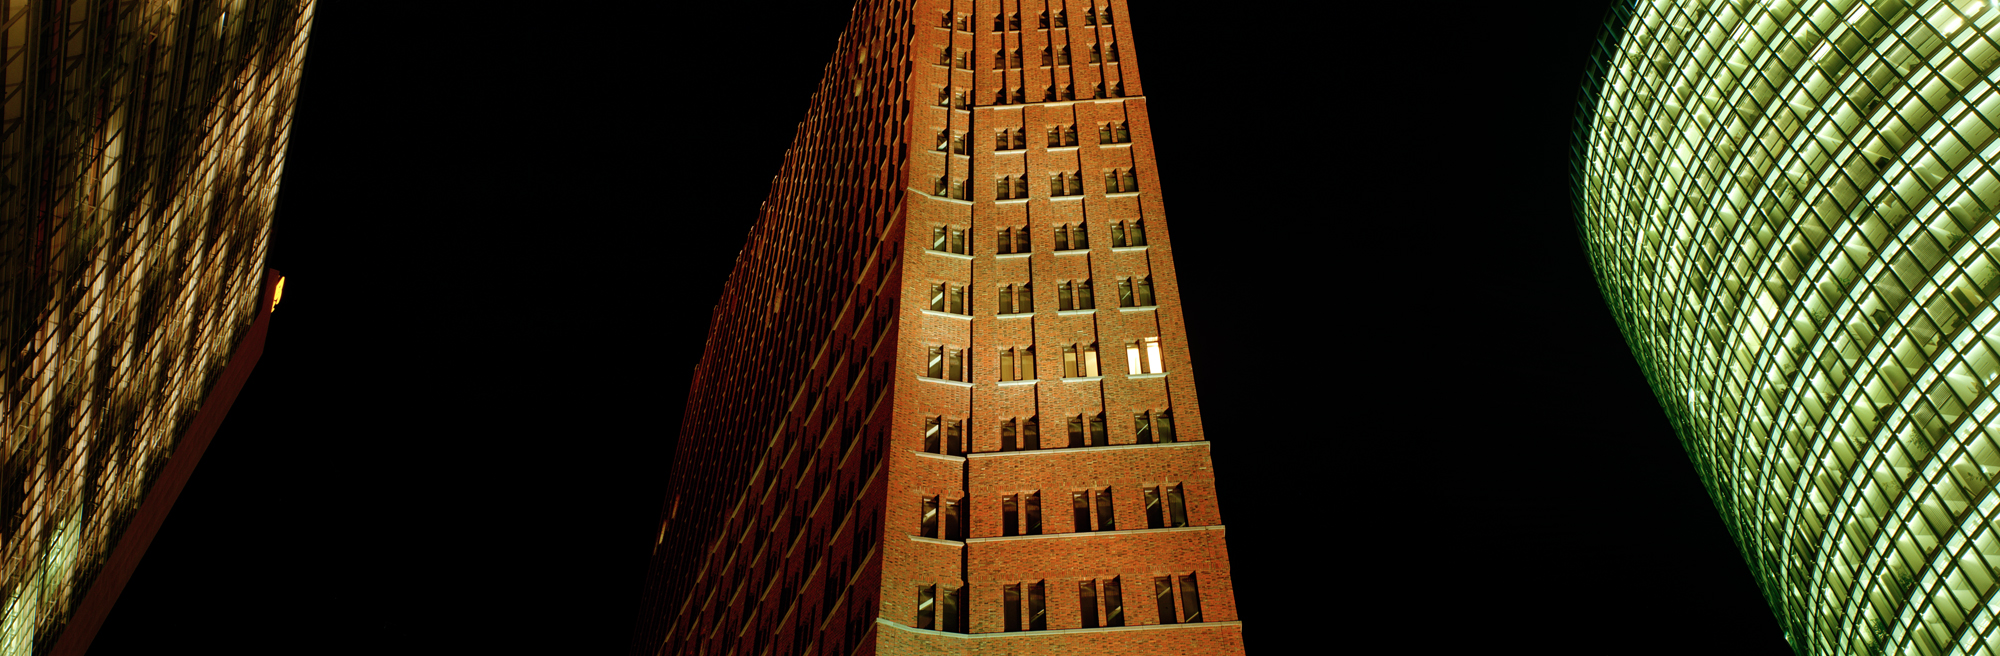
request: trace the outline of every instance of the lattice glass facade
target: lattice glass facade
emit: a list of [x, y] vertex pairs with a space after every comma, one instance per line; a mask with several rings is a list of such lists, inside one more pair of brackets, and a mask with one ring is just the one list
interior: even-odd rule
[[2000, 139], [2000, 12], [1991, 0], [1948, 2], [1639, 1], [1615, 9], [1584, 92], [1576, 146], [1576, 199], [1581, 231], [1608, 303], [1794, 648], [1801, 653], [1999, 653], [2000, 495], [1993, 485], [2000, 472], [2000, 312], [1992, 302], [2000, 287]]

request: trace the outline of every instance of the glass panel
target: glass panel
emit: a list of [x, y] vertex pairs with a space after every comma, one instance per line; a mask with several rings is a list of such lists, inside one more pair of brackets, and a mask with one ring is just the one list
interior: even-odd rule
[[927, 629], [933, 628], [935, 611], [934, 598], [936, 586], [932, 585], [918, 585], [918, 628]]
[[1042, 535], [1042, 521], [1039, 500], [1039, 492], [1032, 492], [1027, 494], [1025, 500], [1027, 518], [1026, 535]]
[[962, 455], [963, 451], [962, 430], [964, 420], [952, 420], [947, 425], [945, 439], [946, 453], [950, 455]]
[[1090, 418], [1090, 431], [1092, 439], [1093, 446], [1108, 446], [1108, 437], [1106, 429], [1106, 423], [1103, 414], [1100, 413]]
[[1084, 354], [1083, 368], [1086, 376], [1097, 376], [1101, 375], [1099, 367], [1097, 348], [1093, 344], [1085, 347]]
[[1072, 287], [1069, 282], [1060, 283], [1058, 288], [1059, 304], [1059, 310], [1065, 311], [1075, 309], [1072, 297]]
[[1033, 297], [1031, 283], [1021, 285], [1018, 291], [1019, 297], [1019, 304], [1018, 311], [1022, 313], [1031, 313], [1034, 311], [1033, 306]]
[[[945, 250], [946, 236], [946, 229], [942, 226], [934, 228], [932, 250], [941, 251]], [[942, 145], [942, 138], [939, 143]]]
[[997, 312], [1000, 314], [1011, 314], [1014, 312], [1013, 303], [1013, 289], [1003, 286], [998, 289], [998, 307]]
[[928, 496], [923, 498], [920, 522], [920, 533], [922, 537], [937, 538], [938, 505], [936, 496]]
[[965, 314], [964, 303], [964, 287], [952, 287], [950, 294], [950, 312], [953, 314]]
[[1158, 439], [1163, 443], [1175, 442], [1176, 438], [1172, 422], [1170, 411], [1164, 411], [1155, 418]]
[[1174, 606], [1172, 585], [1169, 577], [1154, 577], [1156, 603], [1159, 609], [1159, 624], [1173, 624], [1178, 623], [1178, 615]]
[[931, 347], [929, 355], [929, 363], [927, 371], [927, 376], [931, 378], [941, 378], [943, 374], [943, 366], [942, 351], [941, 347]]
[[1078, 377], [1078, 364], [1077, 351], [1074, 346], [1065, 346], [1063, 356], [1063, 377], [1068, 378]]
[[1150, 367], [1149, 371], [1155, 373], [1164, 372], [1161, 348], [1158, 337], [1149, 337], [1144, 340], [1148, 361]]
[[1008, 632], [1021, 631], [1021, 601], [1020, 586], [1016, 584], [1009, 584], [1004, 586], [1004, 610], [1003, 629]]
[[[1127, 245], [1125, 233], [1120, 222], [1113, 222], [1110, 229], [1112, 244], [1113, 247], [1123, 247]], [[1107, 174], [1107, 188], [1114, 182]]]
[[963, 350], [955, 350], [950, 352], [948, 366], [948, 379], [958, 381], [963, 381]]
[[1165, 527], [1165, 521], [1158, 487], [1143, 488], [1143, 494], [1147, 519], [1149, 528], [1156, 529]]
[[1012, 381], [1015, 370], [1014, 367], [1014, 355], [1011, 349], [1000, 351], [1000, 381]]
[[1023, 426], [1023, 448], [1027, 450], [1037, 450], [1041, 448], [1039, 440], [1038, 419], [1034, 417], [1030, 417]]
[[1084, 437], [1084, 431], [1081, 416], [1075, 416], [1070, 418], [1068, 425], [1069, 442], [1068, 446], [1072, 448], [1076, 448], [1085, 446]]
[[[1054, 229], [1054, 249], [1060, 251], [1065, 250], [1069, 250], [1066, 226], [1056, 226]], [[1060, 195], [1061, 185], [1059, 176], [1051, 176], [1051, 196]]]
[[[1089, 249], [1086, 227], [1083, 223], [1075, 225], [1074, 243], [1076, 249]], [[1072, 174], [1072, 179], [1080, 181], [1080, 176], [1077, 174]]]
[[1012, 536], [1017, 534], [1018, 522], [1017, 495], [1004, 495], [1003, 502], [1002, 536]]
[[1122, 172], [1122, 181], [1121, 190], [1128, 192], [1137, 191], [1136, 172], [1131, 169], [1127, 169]]
[[1122, 600], [1121, 582], [1118, 577], [1104, 581], [1103, 593], [1106, 621], [1106, 626], [1116, 627], [1124, 626]]
[[1134, 302], [1132, 285], [1130, 279], [1120, 279], [1118, 284], [1119, 302], [1120, 307], [1132, 307]]
[[930, 453], [940, 453], [941, 424], [938, 418], [927, 418], [926, 421], [924, 439], [924, 451]]
[[1043, 582], [1038, 581], [1030, 584], [1028, 592], [1029, 620], [1028, 630], [1046, 630], [1045, 586]]
[[1092, 293], [1092, 289], [1089, 281], [1084, 281], [1079, 283], [1078, 290], [1079, 299], [1078, 304], [1078, 309], [1094, 309], [1094, 301]]
[[1202, 621], [1197, 580], [1195, 574], [1191, 573], [1180, 579], [1181, 604], [1186, 623], [1198, 623]]
[[1139, 306], [1151, 306], [1155, 305], [1152, 288], [1149, 277], [1147, 278], [1140, 278], [1135, 281], [1136, 295], [1136, 301]]
[[[996, 253], [1005, 254], [1009, 253], [1012, 243], [1008, 230], [1002, 228], [997, 234]], [[1002, 190], [1002, 197], [1005, 198], [1006, 190]], [[1003, 185], [1007, 182], [1004, 178]]]
[[1016, 431], [1015, 420], [1010, 419], [1002, 422], [1001, 427], [1000, 451], [1004, 452], [1016, 450], [1017, 446], [1016, 441]]
[[1184, 527], [1188, 525], [1185, 509], [1182, 485], [1177, 484], [1166, 488], [1167, 504], [1172, 527]]
[[1022, 371], [1021, 376], [1021, 380], [1033, 380], [1037, 378], [1036, 369], [1036, 362], [1033, 349], [1031, 347], [1022, 349], [1020, 362]]
[[1148, 444], [1152, 443], [1151, 423], [1149, 419], [1148, 413], [1142, 412], [1134, 414], [1134, 427], [1137, 444]]
[[1081, 580], [1079, 584], [1079, 607], [1081, 615], [1081, 628], [1097, 628], [1099, 619], [1096, 580]]
[[961, 589], [955, 590], [949, 590], [938, 596], [939, 604], [940, 630], [947, 632], [961, 632], [963, 627], [960, 621], [962, 604], [960, 602]]
[[1090, 509], [1086, 496], [1087, 492], [1072, 492], [1073, 508], [1074, 532], [1087, 532], [1091, 530], [1090, 521]]
[[1115, 513], [1111, 489], [1107, 489], [1096, 491], [1096, 510], [1098, 522], [1098, 530], [1105, 531], [1116, 530]]
[[1139, 346], [1135, 343], [1127, 342], [1127, 374], [1134, 374], [1145, 373], [1142, 367], [1142, 363]]

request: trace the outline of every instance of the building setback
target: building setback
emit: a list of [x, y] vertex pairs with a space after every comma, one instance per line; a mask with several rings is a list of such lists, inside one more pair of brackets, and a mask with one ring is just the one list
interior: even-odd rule
[[861, 0], [849, 21], [714, 311], [705, 352], [694, 373], [632, 649], [632, 654], [1238, 654], [1243, 648], [1205, 427], [1200, 416], [1133, 37], [1124, 0]]
[[276, 301], [279, 276], [265, 266], [275, 201], [313, 7], [311, 0], [0, 1], [0, 279], [0, 578], [0, 656], [81, 655], [88, 647], [262, 351], [266, 317]]

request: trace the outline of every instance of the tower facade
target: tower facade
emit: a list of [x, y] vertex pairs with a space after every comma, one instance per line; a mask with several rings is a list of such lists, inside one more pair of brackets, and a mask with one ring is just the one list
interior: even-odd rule
[[0, 656], [84, 653], [262, 351], [265, 322], [280, 280], [264, 263], [313, 4], [310, 0], [171, 0], [51, 2], [0, 0], [0, 300], [0, 587]]
[[2000, 289], [2000, 172], [1999, 12], [1983, 2], [1805, 1], [1706, 3], [1651, 0], [1615, 8], [1583, 96], [1575, 162], [1580, 228], [1606, 300], [1793, 647], [1801, 654], [2000, 652], [1999, 526], [2000, 412], [2000, 314], [1992, 301]]
[[1122, 0], [864, 0], [858, 2], [711, 318], [709, 342], [694, 374], [632, 654], [845, 654], [1241, 653], [1242, 644], [1207, 435], [1199, 411], [1131, 26]]

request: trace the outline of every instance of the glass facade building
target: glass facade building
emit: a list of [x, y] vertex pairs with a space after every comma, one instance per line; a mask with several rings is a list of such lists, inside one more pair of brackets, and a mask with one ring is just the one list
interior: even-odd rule
[[1582, 236], [1614, 316], [1789, 640], [1799, 654], [2000, 652], [2000, 533], [2000, 401], [1994, 393], [2000, 371], [2000, 221], [2000, 12], [1987, 0], [1944, 2], [1691, 2], [1661, 0], [1624, 3], [1613, 10], [1585, 86], [1575, 144], [1575, 199]]
[[313, 6], [310, 0], [113, 1], [43, 2], [0, 0], [0, 656], [84, 653], [258, 357], [279, 278], [264, 265]]

